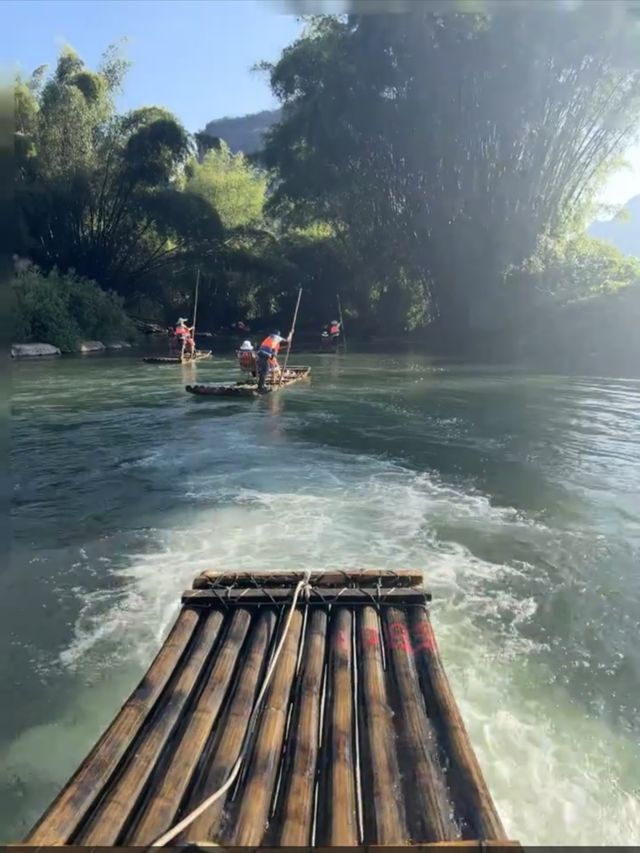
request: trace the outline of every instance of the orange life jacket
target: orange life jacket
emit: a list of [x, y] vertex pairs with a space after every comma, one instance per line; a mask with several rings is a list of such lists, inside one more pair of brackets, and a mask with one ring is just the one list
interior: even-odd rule
[[177, 326], [175, 330], [175, 335], [178, 337], [190, 337], [190, 332], [187, 327], [181, 326]]
[[239, 351], [239, 363], [242, 368], [248, 369], [253, 368], [255, 360], [255, 353], [250, 350]]
[[278, 355], [280, 348], [281, 342], [271, 335], [265, 338], [260, 347], [259, 352], [267, 356], [272, 359]]

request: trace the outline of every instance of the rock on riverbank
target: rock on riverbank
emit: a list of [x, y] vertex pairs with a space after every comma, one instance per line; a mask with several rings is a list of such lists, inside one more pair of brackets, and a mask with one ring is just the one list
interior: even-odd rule
[[29, 344], [12, 344], [11, 349], [11, 354], [12, 358], [42, 357], [61, 356], [61, 351], [59, 348], [49, 344], [41, 343], [31, 343]]
[[102, 342], [98, 341], [85, 341], [80, 344], [78, 348], [78, 352], [85, 353], [102, 352], [106, 350], [105, 346]]

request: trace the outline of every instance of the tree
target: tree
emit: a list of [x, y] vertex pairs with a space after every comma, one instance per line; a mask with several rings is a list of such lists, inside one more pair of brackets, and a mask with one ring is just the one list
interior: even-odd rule
[[630, 256], [626, 256], [611, 244], [583, 233], [575, 237], [554, 241], [547, 239], [542, 240], [536, 253], [518, 268], [509, 272], [506, 283], [509, 289], [532, 291], [536, 300], [541, 307], [564, 305], [598, 295], [613, 293], [632, 285], [640, 286], [640, 259]]
[[266, 176], [248, 164], [243, 154], [233, 154], [226, 143], [219, 141], [217, 145], [204, 152], [201, 162], [194, 163], [191, 168], [191, 175], [186, 184], [187, 190], [206, 199], [219, 214], [225, 228], [233, 229], [243, 226], [256, 226], [262, 222], [267, 184]]
[[544, 235], [558, 236], [584, 214], [598, 181], [635, 132], [640, 108], [640, 76], [634, 52], [635, 25], [620, 22], [616, 8], [592, 4], [576, 9], [494, 6], [492, 14], [433, 12], [429, 3], [414, 2], [409, 13], [317, 18], [271, 69], [271, 86], [283, 105], [282, 121], [269, 132], [264, 162], [281, 176], [271, 207], [293, 210], [299, 222], [321, 219], [330, 223], [367, 275], [369, 291], [382, 310], [400, 296], [403, 281], [413, 282], [409, 311], [427, 302], [423, 315], [432, 316], [453, 340], [463, 337], [471, 326], [494, 324], [502, 309], [504, 272], [533, 254]]
[[215, 210], [200, 195], [182, 191], [178, 182], [191, 153], [191, 138], [171, 113], [156, 107], [143, 108], [120, 116], [115, 113], [113, 95], [122, 82], [126, 66], [114, 51], [108, 51], [100, 71], [90, 72], [72, 50], [64, 50], [53, 74], [45, 81], [16, 82], [18, 175], [19, 253], [30, 257], [45, 271], [55, 268], [74, 271], [126, 296], [137, 290], [152, 287], [159, 273], [210, 251], [225, 231]]

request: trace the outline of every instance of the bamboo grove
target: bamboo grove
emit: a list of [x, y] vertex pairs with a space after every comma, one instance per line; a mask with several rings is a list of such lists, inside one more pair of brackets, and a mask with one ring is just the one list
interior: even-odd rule
[[41, 70], [16, 84], [18, 254], [35, 262], [43, 272], [72, 270], [119, 294], [128, 310], [171, 312], [187, 298], [189, 274], [197, 264], [204, 270], [203, 312], [207, 320], [255, 319], [290, 309], [298, 284], [305, 286], [312, 322], [322, 322], [338, 288], [353, 324], [363, 329], [416, 330], [457, 343], [473, 330], [506, 327], [529, 312], [638, 282], [638, 264], [585, 237], [584, 230], [602, 185], [637, 133], [640, 111], [639, 21], [623, 5], [590, 3], [571, 8], [549, 4], [498, 4], [483, 11], [461, 11], [416, 0], [401, 14], [355, 14], [309, 18], [302, 36], [265, 70], [282, 107], [281, 121], [268, 132], [263, 152], [251, 162], [201, 133], [192, 138], [173, 115], [153, 107], [118, 116], [112, 102], [125, 77], [126, 63], [112, 50], [98, 72], [90, 72], [71, 51], [62, 55], [53, 76]]

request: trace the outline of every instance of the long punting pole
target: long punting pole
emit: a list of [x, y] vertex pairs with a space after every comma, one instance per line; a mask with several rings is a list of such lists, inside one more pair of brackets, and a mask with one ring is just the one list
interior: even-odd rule
[[[195, 334], [197, 310], [198, 296], [200, 273], [200, 268], [198, 267], [197, 271], [195, 292], [194, 297], [193, 319], [192, 326], [193, 348], [190, 359], [191, 361], [195, 361], [196, 351]], [[184, 362], [185, 346], [185, 342], [183, 337], [182, 349], [180, 358], [182, 362]]]
[[279, 386], [281, 385], [285, 374], [288, 362], [296, 324], [302, 293], [302, 287], [299, 291], [295, 310], [291, 329], [290, 338], [284, 365], [280, 375]]
[[194, 300], [193, 320], [192, 327], [192, 332], [194, 340], [194, 348], [195, 346], [195, 337], [196, 321], [198, 301], [199, 284], [200, 276], [200, 269], [198, 266], [197, 273]]
[[347, 341], [345, 332], [340, 298], [339, 294], [337, 294], [337, 300], [339, 315], [340, 325], [341, 335], [342, 333], [344, 351], [346, 354], [347, 350]]

